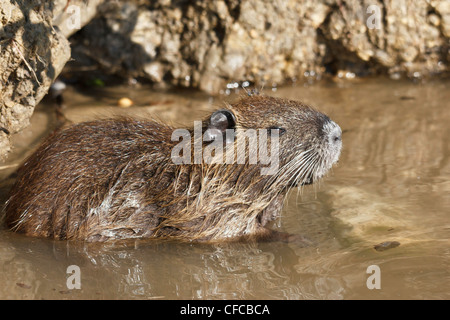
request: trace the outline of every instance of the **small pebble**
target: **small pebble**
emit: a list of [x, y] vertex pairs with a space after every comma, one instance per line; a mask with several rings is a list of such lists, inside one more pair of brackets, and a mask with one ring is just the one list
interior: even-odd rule
[[22, 288], [26, 289], [30, 289], [31, 287], [32, 286], [22, 283], [16, 283], [16, 285]]
[[396, 241], [387, 241], [373, 246], [375, 250], [380, 252], [383, 251], [397, 247], [401, 244], [400, 243]]
[[131, 99], [124, 97], [118, 100], [118, 106], [122, 108], [127, 108], [133, 105], [133, 101]]
[[62, 294], [70, 294], [71, 292], [71, 290], [60, 290], [59, 293]]
[[63, 81], [59, 80], [57, 80], [51, 85], [50, 89], [54, 92], [61, 92], [65, 90], [66, 89], [66, 85]]

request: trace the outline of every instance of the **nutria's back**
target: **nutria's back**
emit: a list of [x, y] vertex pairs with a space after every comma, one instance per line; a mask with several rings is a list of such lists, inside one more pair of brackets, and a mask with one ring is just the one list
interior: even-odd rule
[[[14, 230], [28, 234], [60, 239], [83, 238], [99, 237], [97, 233], [104, 223], [111, 225], [111, 236], [114, 232], [123, 234], [130, 231], [144, 236], [145, 230], [137, 230], [132, 221], [127, 221], [128, 231], [125, 227], [125, 214], [121, 210], [127, 200], [129, 202], [127, 211], [133, 210], [132, 199], [116, 197], [120, 189], [144, 187], [145, 179], [150, 179], [157, 171], [159, 163], [168, 159], [161, 156], [170, 153], [170, 146], [159, 142], [170, 139], [171, 128], [155, 122], [145, 122], [122, 119], [120, 120], [103, 120], [77, 124], [65, 130], [59, 131], [49, 137], [18, 171], [18, 178], [12, 190], [6, 208], [6, 224]], [[154, 216], [148, 215], [147, 219], [136, 221], [141, 227], [146, 223], [154, 223]], [[114, 230], [114, 224], [121, 224], [122, 230]], [[170, 181], [160, 180], [162, 189]], [[122, 181], [125, 171], [129, 179]]]
[[[60, 239], [78, 239], [92, 241], [131, 238], [172, 238], [186, 240], [216, 240], [266, 237], [272, 233], [263, 226], [279, 215], [285, 195], [292, 186], [311, 183], [322, 176], [338, 158], [341, 147], [340, 128], [326, 116], [295, 101], [261, 96], [250, 96], [227, 108], [215, 112], [205, 120], [200, 128], [200, 149], [205, 153], [213, 147], [223, 146], [223, 158], [233, 150], [237, 152], [243, 134], [253, 129], [257, 134], [267, 130], [267, 146], [279, 145], [277, 156], [278, 165], [272, 174], [262, 174], [261, 168], [268, 165], [249, 161], [239, 162], [236, 157], [233, 162], [195, 162], [195, 151], [189, 151], [190, 161], [174, 161], [174, 151], [180, 144], [180, 139], [174, 140], [175, 128], [158, 122], [127, 119], [101, 120], [77, 124], [52, 134], [18, 170], [18, 177], [4, 210], [6, 223], [12, 230], [30, 235]], [[188, 147], [199, 146], [195, 127], [181, 132], [189, 136]], [[251, 145], [246, 145], [246, 155], [250, 154]], [[218, 159], [218, 148], [212, 154]], [[225, 134], [235, 132], [231, 139]]]

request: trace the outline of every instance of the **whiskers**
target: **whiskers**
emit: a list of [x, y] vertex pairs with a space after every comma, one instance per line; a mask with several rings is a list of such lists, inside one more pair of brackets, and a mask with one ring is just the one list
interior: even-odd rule
[[266, 185], [266, 189], [279, 188], [289, 191], [292, 187], [299, 187], [297, 193], [297, 199], [299, 194], [301, 195], [303, 190], [303, 186], [319, 180], [326, 164], [321, 155], [314, 148], [310, 148], [299, 153], [285, 164], [279, 168], [279, 169], [268, 181]]

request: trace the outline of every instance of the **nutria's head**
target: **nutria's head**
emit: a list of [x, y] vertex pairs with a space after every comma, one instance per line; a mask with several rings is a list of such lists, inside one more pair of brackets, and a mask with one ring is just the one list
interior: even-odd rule
[[[327, 116], [297, 101], [259, 95], [254, 95], [243, 99], [234, 104], [212, 114], [207, 125], [207, 129], [212, 129], [213, 134], [205, 134], [212, 140], [221, 134], [225, 145], [229, 148], [231, 143], [235, 146], [240, 137], [250, 130], [257, 131], [259, 138], [263, 138], [262, 133], [267, 135], [267, 148], [270, 159], [278, 161], [276, 169], [270, 173], [265, 182], [265, 189], [270, 188], [274, 189], [285, 188], [312, 183], [323, 176], [339, 158], [342, 145], [341, 128]], [[273, 150], [278, 154], [270, 154], [270, 147], [273, 142], [278, 142], [278, 147]], [[234, 139], [226, 135], [227, 131], [234, 130], [235, 134]], [[252, 148], [251, 143], [247, 148]]]

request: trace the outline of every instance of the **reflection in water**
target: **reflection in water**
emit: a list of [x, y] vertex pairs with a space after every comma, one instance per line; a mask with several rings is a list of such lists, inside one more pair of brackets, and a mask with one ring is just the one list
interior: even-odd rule
[[[430, 298], [449, 299], [450, 226], [448, 212], [450, 206], [449, 117], [450, 90], [445, 82], [416, 85], [409, 83], [374, 80], [353, 83], [333, 84], [323, 83], [308, 87], [279, 88], [275, 95], [304, 101], [329, 114], [343, 129], [343, 150], [339, 164], [323, 181], [298, 191], [293, 190], [285, 205], [282, 218], [274, 223], [273, 228], [308, 237], [315, 245], [306, 248], [294, 243], [202, 244], [144, 241], [103, 244], [88, 244], [28, 238], [0, 229], [0, 298], [115, 299], [263, 299]], [[72, 121], [82, 121], [114, 113], [150, 114], [177, 123], [190, 123], [203, 117], [207, 110], [222, 106], [221, 98], [213, 100], [201, 95], [184, 97], [174, 94], [149, 92], [143, 89], [128, 93], [135, 102], [135, 107], [118, 110], [113, 106], [117, 98], [127, 95], [126, 89], [114, 90], [100, 102], [91, 97], [69, 92], [66, 101], [71, 102], [64, 114]], [[53, 119], [41, 105], [32, 119], [32, 126], [17, 136], [16, 150], [5, 165], [17, 164], [32, 150], [26, 145], [45, 135]], [[382, 275], [381, 290], [368, 290], [366, 268], [371, 265], [379, 265]], [[81, 271], [81, 290], [67, 290], [67, 266], [77, 264]], [[0, 198], [4, 199], [13, 178], [4, 180], [15, 168], [1, 169]], [[398, 241], [400, 246], [379, 252], [372, 247], [386, 241]]]
[[[297, 253], [290, 245], [273, 243], [261, 244], [251, 243], [199, 244], [147, 241], [126, 242], [111, 244], [88, 244], [37, 239], [31, 240], [5, 231], [2, 241], [2, 249], [8, 254], [2, 254], [3, 269], [1, 282], [5, 284], [0, 295], [11, 297], [11, 292], [25, 291], [27, 298], [63, 298], [70, 294], [70, 298], [114, 298], [215, 299], [294, 299], [317, 298], [342, 298], [344, 290], [342, 281], [331, 276], [325, 276], [306, 270], [300, 274], [297, 269], [301, 268], [301, 255], [307, 256], [314, 249], [308, 248], [299, 248]], [[67, 277], [66, 268], [74, 264], [79, 266], [81, 271], [81, 290], [67, 290], [65, 283]], [[19, 290], [17, 283], [21, 281], [33, 290]], [[11, 273], [16, 274], [14, 278], [6, 276]]]

